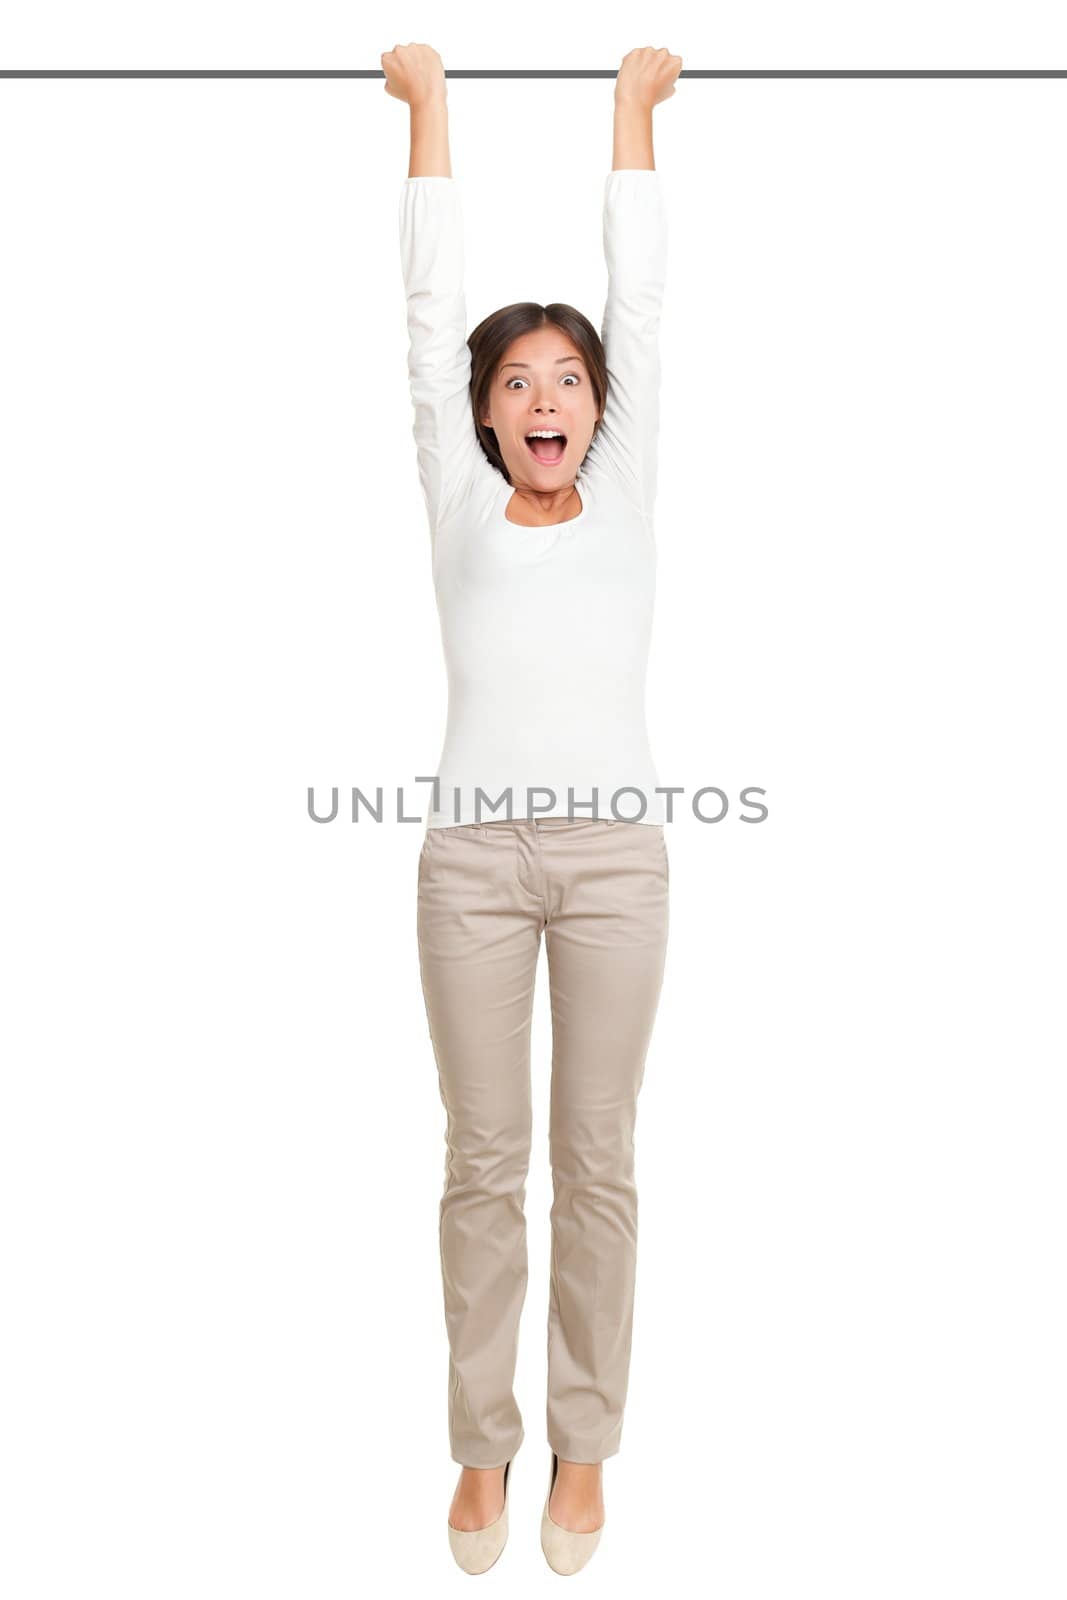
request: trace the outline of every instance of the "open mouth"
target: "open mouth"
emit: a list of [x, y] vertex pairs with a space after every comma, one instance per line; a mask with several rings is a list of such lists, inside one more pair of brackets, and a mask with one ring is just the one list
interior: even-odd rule
[[559, 431], [551, 430], [534, 430], [526, 435], [527, 448], [535, 459], [542, 465], [555, 465], [561, 461], [566, 447], [566, 436]]

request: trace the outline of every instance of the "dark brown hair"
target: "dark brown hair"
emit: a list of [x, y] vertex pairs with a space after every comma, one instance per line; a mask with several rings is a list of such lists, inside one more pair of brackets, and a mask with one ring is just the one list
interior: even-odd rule
[[491, 462], [510, 484], [510, 478], [492, 428], [483, 425], [481, 418], [488, 405], [490, 390], [506, 351], [513, 341], [546, 325], [552, 325], [571, 338], [584, 360], [592, 386], [597, 413], [602, 416], [608, 388], [607, 362], [601, 339], [591, 322], [580, 312], [566, 303], [553, 303], [545, 306], [532, 302], [519, 302], [500, 309], [486, 317], [472, 332], [467, 341], [471, 354], [470, 394], [475, 426], [483, 449]]

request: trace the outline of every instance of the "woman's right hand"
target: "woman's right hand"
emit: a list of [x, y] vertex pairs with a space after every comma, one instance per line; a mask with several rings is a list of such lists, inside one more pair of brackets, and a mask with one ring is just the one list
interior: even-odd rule
[[381, 54], [381, 64], [386, 76], [385, 92], [413, 107], [446, 95], [446, 77], [441, 57], [430, 45], [418, 43], [397, 44], [393, 50]]

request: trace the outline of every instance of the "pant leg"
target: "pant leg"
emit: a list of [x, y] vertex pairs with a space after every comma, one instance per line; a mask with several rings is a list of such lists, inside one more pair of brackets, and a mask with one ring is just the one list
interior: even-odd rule
[[447, 1111], [445, 1181], [440, 1207], [440, 1247], [449, 1361], [448, 1417], [452, 1458], [464, 1466], [497, 1467], [515, 1455], [525, 1435], [513, 1388], [521, 1312], [527, 1288], [527, 1248], [524, 1206], [531, 1140], [530, 1042], [535, 980], [544, 906], [524, 889], [515, 872], [516, 836], [506, 830], [468, 826], [429, 829], [418, 865], [418, 935], [421, 976], [442, 1101]]
[[553, 1041], [550, 1142], [554, 1194], [548, 1330], [548, 1444], [565, 1460], [596, 1463], [619, 1451], [629, 1373], [637, 1256], [637, 1199], [634, 1140], [637, 1104], [665, 966], [669, 913], [669, 873], [663, 825], [591, 820], [583, 827], [542, 828], [540, 838], [548, 892], [547, 942], [552, 1002]]

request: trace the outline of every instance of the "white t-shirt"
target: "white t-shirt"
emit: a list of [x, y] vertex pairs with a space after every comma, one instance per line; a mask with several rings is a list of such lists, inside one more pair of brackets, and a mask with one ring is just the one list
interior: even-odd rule
[[485, 455], [475, 429], [470, 393], [471, 358], [467, 342], [461, 200], [458, 180], [441, 175], [406, 178], [400, 194], [399, 225], [409, 336], [408, 365], [420, 481], [429, 517], [433, 574], [448, 681], [447, 727], [438, 766], [439, 804], [431, 799], [427, 827], [545, 816], [594, 816], [662, 824], [666, 814], [646, 731], [645, 690], [654, 600], [656, 557], [652, 516], [656, 487], [660, 373], [658, 330], [665, 275], [667, 232], [661, 178], [653, 169], [610, 171], [604, 189], [603, 240], [609, 283], [601, 333], [607, 357], [609, 388], [601, 424], [575, 479], [583, 509], [577, 517], [551, 526], [525, 527], [504, 516], [514, 489]]

